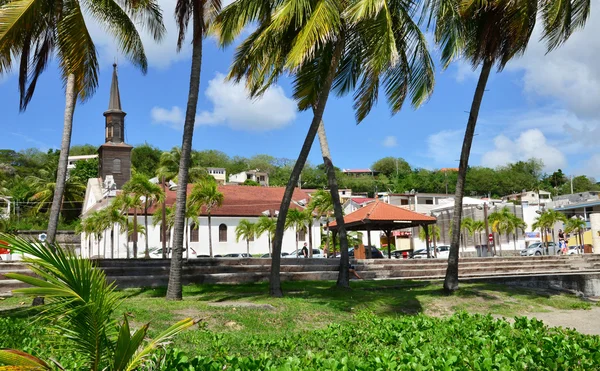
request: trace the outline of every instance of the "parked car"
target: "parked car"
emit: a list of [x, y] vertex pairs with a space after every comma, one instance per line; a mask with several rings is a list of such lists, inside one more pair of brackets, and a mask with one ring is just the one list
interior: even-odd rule
[[553, 242], [548, 242], [547, 247], [540, 242], [537, 242], [530, 245], [525, 249], [520, 252], [520, 256], [533, 256], [550, 255], [554, 255], [559, 254], [560, 250], [557, 244]]
[[[283, 255], [287, 253], [282, 253], [282, 257], [287, 258], [303, 258], [302, 251], [302, 249], [300, 249], [286, 255]], [[325, 256], [322, 250], [317, 248], [313, 248], [312, 253], [312, 257], [315, 258], [324, 258]]]
[[[260, 257], [263, 258], [270, 258], [271, 256], [271, 254], [269, 253], [265, 254], [264, 254]], [[282, 257], [289, 255], [288, 253], [284, 252], [282, 253], [281, 254]]]
[[[371, 246], [371, 258], [374, 259], [383, 259], [384, 257], [383, 253], [375, 247], [373, 246]], [[354, 248], [349, 248], [349, 256], [350, 258], [354, 258]], [[369, 247], [367, 246], [365, 246], [365, 249]]]
[[[447, 259], [449, 255], [450, 246], [446, 245], [442, 245], [436, 247], [437, 255], [437, 259]], [[410, 256], [411, 258], [416, 259], [427, 259], [427, 251], [424, 247], [422, 249], [414, 250]], [[436, 256], [433, 247], [430, 247], [430, 257], [435, 258]]]
[[224, 255], [224, 257], [229, 258], [251, 258], [252, 256], [246, 253], [232, 253]]

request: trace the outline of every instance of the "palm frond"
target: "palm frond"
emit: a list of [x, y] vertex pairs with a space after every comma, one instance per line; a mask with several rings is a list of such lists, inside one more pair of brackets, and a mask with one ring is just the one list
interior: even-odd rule
[[584, 26], [589, 17], [591, 5], [591, 0], [554, 0], [541, 2], [541, 10], [544, 27], [544, 31], [542, 39], [546, 41], [548, 46], [548, 51], [552, 51], [566, 41], [574, 31]]

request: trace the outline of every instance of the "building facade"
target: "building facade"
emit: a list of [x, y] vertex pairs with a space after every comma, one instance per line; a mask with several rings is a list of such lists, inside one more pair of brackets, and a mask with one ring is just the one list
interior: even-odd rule
[[244, 171], [236, 174], [230, 175], [229, 179], [229, 183], [236, 184], [242, 184], [248, 180], [253, 181], [258, 183], [262, 186], [269, 186], [269, 177], [268, 173], [257, 170], [251, 170], [247, 171]]

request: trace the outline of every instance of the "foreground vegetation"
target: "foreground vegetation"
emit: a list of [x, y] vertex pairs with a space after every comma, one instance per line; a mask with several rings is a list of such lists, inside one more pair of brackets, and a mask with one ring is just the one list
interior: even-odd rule
[[[439, 283], [424, 283], [389, 281], [353, 281], [351, 291], [333, 289], [333, 282], [302, 282], [286, 283], [286, 297], [282, 299], [269, 298], [265, 284], [184, 286], [184, 300], [180, 302], [164, 302], [164, 289], [134, 289], [121, 291], [125, 299], [114, 315], [121, 318], [124, 312], [130, 318], [132, 329], [150, 321], [150, 336], [154, 336], [181, 318], [192, 317], [200, 320], [198, 326], [177, 336], [166, 357], [164, 351], [154, 358], [153, 369], [172, 370], [236, 369], [350, 369], [582, 369], [594, 369], [600, 366], [600, 357], [595, 350], [600, 344], [600, 337], [586, 336], [570, 330], [548, 329], [538, 321], [521, 318], [513, 324], [478, 314], [510, 317], [558, 309], [589, 309], [590, 304], [568, 295], [543, 295], [532, 291], [485, 284], [464, 284], [456, 296], [448, 297], [441, 295]], [[69, 352], [56, 352], [66, 345], [39, 321], [31, 325], [34, 313], [22, 297], [14, 297], [0, 301], [0, 346], [21, 349], [43, 358], [60, 355], [58, 360], [69, 369], [77, 369], [78, 360]]]

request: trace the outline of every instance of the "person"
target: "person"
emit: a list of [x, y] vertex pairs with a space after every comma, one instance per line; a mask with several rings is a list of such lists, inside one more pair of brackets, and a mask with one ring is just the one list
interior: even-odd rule
[[562, 250], [560, 251], [564, 250], [565, 246], [565, 235], [562, 229], [559, 229], [558, 233], [559, 241], [559, 248]]
[[308, 258], [308, 252], [307, 243], [305, 242], [302, 248], [301, 252], [304, 258]]
[[358, 279], [362, 279], [362, 277], [360, 277], [356, 271], [355, 266], [352, 264], [350, 264], [349, 267], [349, 273], [356, 277]]
[[328, 258], [329, 256], [329, 251], [328, 244], [330, 243], [326, 242], [323, 249], [323, 253], [325, 258]]

